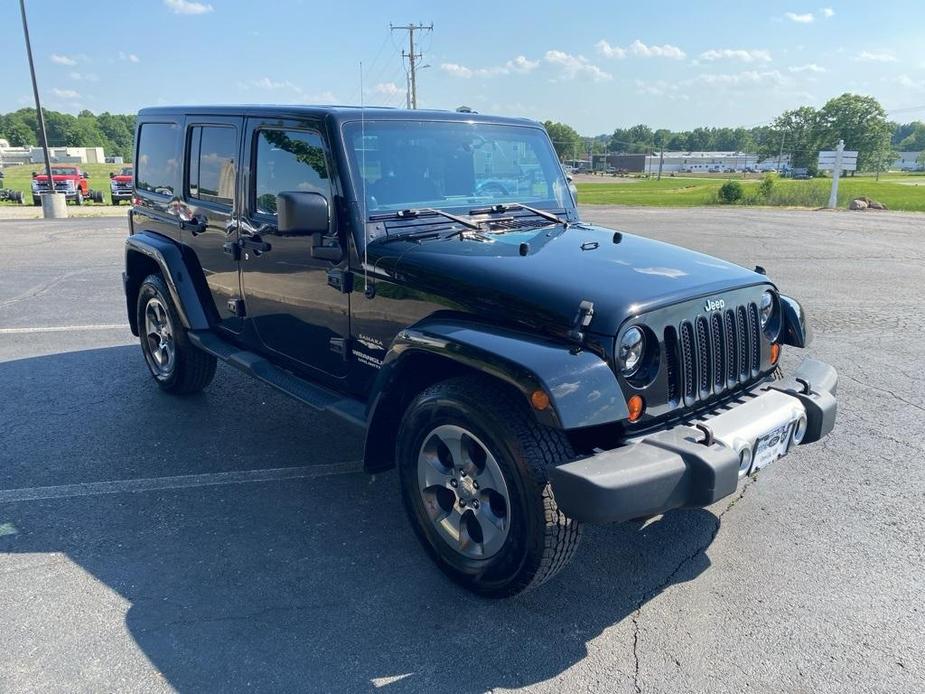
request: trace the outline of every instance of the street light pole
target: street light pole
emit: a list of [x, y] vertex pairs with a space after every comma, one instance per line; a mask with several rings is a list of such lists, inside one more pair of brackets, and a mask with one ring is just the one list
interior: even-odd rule
[[55, 190], [51, 170], [51, 165], [44, 118], [41, 106], [34, 65], [25, 7], [24, 0], [20, 0], [21, 13], [26, 47], [32, 83], [39, 127], [40, 143], [43, 150], [46, 169], [46, 173], [50, 194], [54, 194]]

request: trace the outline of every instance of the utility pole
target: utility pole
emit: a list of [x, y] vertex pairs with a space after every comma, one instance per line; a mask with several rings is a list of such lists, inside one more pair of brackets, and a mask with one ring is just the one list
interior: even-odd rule
[[418, 24], [410, 24], [399, 26], [395, 26], [390, 23], [390, 31], [400, 30], [408, 32], [409, 40], [409, 51], [402, 51], [402, 57], [408, 59], [409, 66], [410, 95], [408, 102], [410, 109], [417, 109], [416, 80], [417, 61], [421, 59], [424, 55], [415, 52], [414, 37], [416, 31], [433, 31], [433, 23], [428, 25]]
[[[786, 136], [786, 131], [783, 131], [781, 141], [777, 163], [777, 173], [780, 174], [781, 166], [782, 155], [784, 147]], [[791, 162], [791, 166], [794, 164]]]
[[657, 178], [657, 180], [661, 180], [664, 156], [664, 147], [662, 144], [660, 147], [659, 164]]
[[[24, 0], [20, 0], [21, 14], [28, 59], [36, 107], [40, 138], [40, 142], [43, 150], [46, 169], [46, 173], [49, 189], [49, 195], [55, 195], [55, 188], [51, 171], [51, 166], [44, 117], [40, 101], [39, 90], [38, 90], [27, 20]], [[43, 204], [43, 212], [45, 207]]]

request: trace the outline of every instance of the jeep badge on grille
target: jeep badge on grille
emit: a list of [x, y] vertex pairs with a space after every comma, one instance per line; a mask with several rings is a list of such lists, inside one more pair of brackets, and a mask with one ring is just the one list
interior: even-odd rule
[[721, 310], [725, 307], [725, 303], [723, 299], [711, 300], [713, 299], [707, 299], [705, 303], [704, 308], [706, 312], [711, 312]]

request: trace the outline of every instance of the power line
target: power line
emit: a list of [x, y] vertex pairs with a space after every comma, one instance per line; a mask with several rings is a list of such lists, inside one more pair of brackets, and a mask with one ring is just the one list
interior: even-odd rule
[[408, 107], [411, 109], [417, 109], [416, 77], [417, 65], [418, 61], [423, 58], [423, 53], [415, 53], [414, 39], [416, 31], [433, 31], [433, 22], [429, 25], [417, 24], [409, 24], [401, 26], [394, 26], [390, 23], [390, 31], [407, 31], [409, 38], [409, 49], [406, 53], [403, 49], [402, 57], [408, 59], [409, 67], [409, 74], [410, 82], [409, 86]]

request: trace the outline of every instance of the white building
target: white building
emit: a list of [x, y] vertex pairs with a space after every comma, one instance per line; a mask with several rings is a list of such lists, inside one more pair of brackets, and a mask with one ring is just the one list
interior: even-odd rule
[[920, 159], [924, 152], [914, 152], [909, 151], [905, 152], [897, 152], [897, 158], [892, 165], [891, 169], [903, 171], [918, 171], [925, 170], [925, 163]]
[[661, 169], [663, 173], [718, 173], [734, 171], [757, 170], [757, 155], [752, 153], [736, 152], [719, 152], [701, 151], [699, 152], [664, 152], [663, 156], [658, 154], [646, 156], [645, 173], [657, 173], [661, 158]]
[[[102, 147], [49, 147], [49, 153], [52, 163], [68, 163], [72, 164], [105, 163], [104, 151]], [[28, 165], [41, 163], [45, 160], [41, 147], [10, 147], [6, 140], [0, 140], [0, 165]]]

